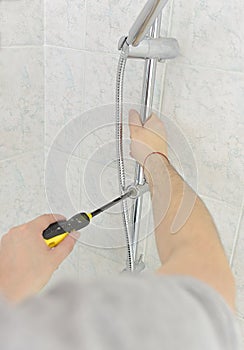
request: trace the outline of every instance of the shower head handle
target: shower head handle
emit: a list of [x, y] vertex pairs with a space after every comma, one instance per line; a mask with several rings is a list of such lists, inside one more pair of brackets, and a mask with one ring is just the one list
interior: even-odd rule
[[168, 0], [148, 0], [144, 7], [137, 18], [135, 22], [131, 28], [128, 36], [126, 39], [127, 44], [129, 45], [136, 46], [143, 40], [156, 19], [159, 15], [162, 10], [165, 6], [167, 4]]

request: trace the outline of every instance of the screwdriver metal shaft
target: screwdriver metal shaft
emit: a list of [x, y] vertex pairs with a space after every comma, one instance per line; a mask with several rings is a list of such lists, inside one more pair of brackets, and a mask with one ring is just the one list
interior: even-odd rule
[[73, 231], [77, 231], [89, 225], [92, 218], [96, 216], [125, 199], [129, 197], [133, 194], [134, 190], [131, 188], [124, 194], [96, 210], [91, 213], [79, 213], [70, 218], [69, 220], [56, 222], [48, 226], [48, 228], [43, 231], [43, 237], [47, 245], [52, 248], [59, 244], [69, 233]]

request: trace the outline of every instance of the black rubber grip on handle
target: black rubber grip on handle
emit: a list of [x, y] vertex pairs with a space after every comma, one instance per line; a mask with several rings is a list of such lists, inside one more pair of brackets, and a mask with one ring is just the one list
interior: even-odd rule
[[73, 231], [77, 231], [85, 227], [90, 223], [90, 219], [88, 215], [85, 213], [79, 213], [74, 216], [68, 220], [66, 221], [62, 221], [56, 222], [48, 226], [48, 228], [43, 231], [43, 238], [47, 240], [49, 239], [65, 233], [69, 233]]

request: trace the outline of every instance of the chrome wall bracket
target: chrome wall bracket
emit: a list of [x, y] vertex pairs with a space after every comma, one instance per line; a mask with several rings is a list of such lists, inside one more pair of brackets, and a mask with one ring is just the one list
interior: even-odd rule
[[147, 59], [157, 59], [158, 61], [162, 61], [168, 59], [173, 59], [179, 56], [180, 52], [179, 45], [177, 40], [173, 38], [165, 38], [161, 37], [157, 38], [148, 38], [144, 40], [137, 46], [128, 46], [126, 39], [126, 37], [122, 37], [119, 42], [118, 46], [119, 50], [126, 50], [128, 54], [128, 58]]

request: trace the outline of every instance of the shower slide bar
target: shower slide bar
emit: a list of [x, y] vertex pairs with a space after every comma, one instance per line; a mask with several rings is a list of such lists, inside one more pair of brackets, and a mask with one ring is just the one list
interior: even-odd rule
[[[123, 150], [123, 85], [126, 62], [128, 58], [145, 59], [143, 83], [140, 115], [144, 122], [152, 112], [152, 108], [156, 73], [158, 61], [175, 58], [179, 55], [179, 46], [177, 40], [173, 38], [160, 38], [161, 20], [161, 11], [169, 0], [148, 0], [129, 32], [128, 36], [123, 36], [119, 41], [118, 47], [121, 52], [118, 67], [116, 83], [116, 129], [119, 181], [121, 194], [124, 194], [126, 187]], [[123, 215], [127, 249], [127, 262], [125, 270], [140, 272], [145, 266], [143, 262], [142, 257], [138, 257], [137, 250], [142, 210], [142, 204], [143, 198], [142, 196], [135, 199], [131, 215], [129, 215], [128, 206], [126, 200], [122, 204]], [[141, 166], [137, 164], [135, 172], [135, 185], [143, 186], [145, 182], [143, 171]]]

